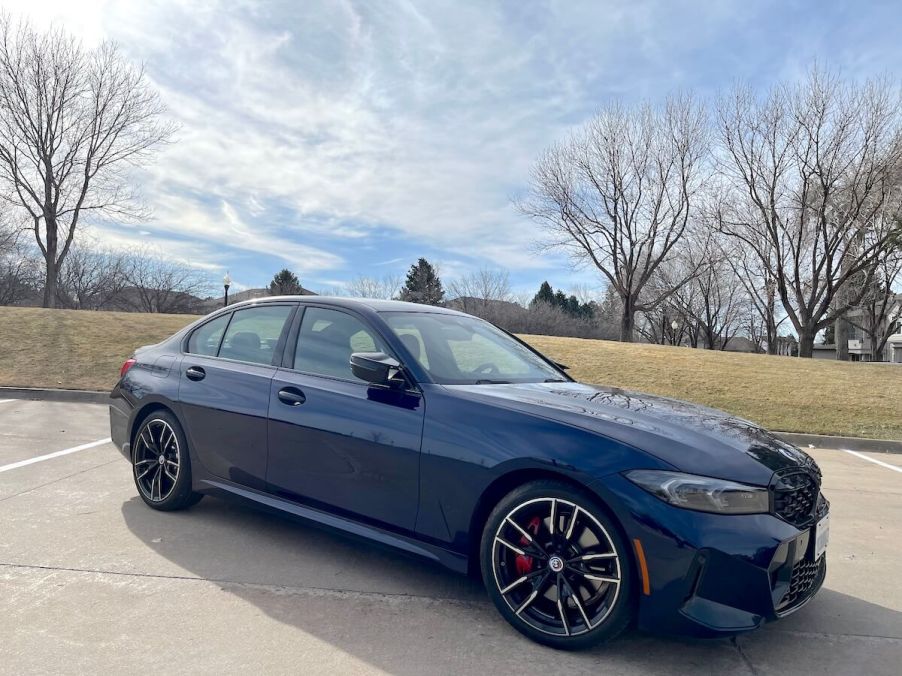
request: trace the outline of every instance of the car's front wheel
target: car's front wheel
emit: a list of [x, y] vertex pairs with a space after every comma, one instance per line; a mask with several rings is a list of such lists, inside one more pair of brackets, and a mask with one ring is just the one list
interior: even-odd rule
[[148, 506], [161, 511], [171, 511], [185, 508], [197, 503], [203, 495], [192, 491], [191, 467], [186, 438], [178, 421], [172, 413], [162, 410], [153, 413], [142, 423], [136, 435], [132, 453], [134, 481], [141, 497]]
[[481, 569], [489, 594], [501, 614], [519, 631], [535, 641], [560, 649], [580, 649], [613, 639], [627, 627], [633, 615], [632, 570], [626, 545], [614, 523], [597, 501], [589, 493], [562, 482], [543, 480], [523, 485], [504, 497], [489, 516], [481, 540]]

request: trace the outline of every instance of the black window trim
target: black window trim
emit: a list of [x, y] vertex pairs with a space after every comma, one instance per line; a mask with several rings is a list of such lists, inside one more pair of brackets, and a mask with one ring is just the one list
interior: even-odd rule
[[[184, 355], [192, 355], [197, 357], [216, 358], [221, 348], [222, 342], [231, 320], [234, 310], [230, 310], [225, 312], [221, 312], [199, 324], [186, 334], [182, 341], [181, 349]], [[209, 324], [224, 317], [228, 318], [216, 349], [216, 354], [212, 355], [201, 354], [196, 352], [190, 352], [189, 347], [190, 341], [195, 333], [199, 331]]]
[[380, 338], [389, 351], [389, 355], [398, 361], [401, 365], [401, 369], [409, 385], [404, 391], [410, 394], [421, 394], [419, 384], [399, 357], [394, 352], [384, 334], [375, 327], [368, 318], [352, 309], [344, 307], [322, 303], [312, 302], [301, 302], [297, 311], [283, 351], [282, 364], [280, 369], [306, 376], [347, 383], [355, 384], [368, 389], [372, 385], [356, 378], [346, 378], [319, 373], [315, 373], [294, 368], [294, 360], [299, 338], [301, 324], [308, 308], [316, 308], [330, 310], [343, 313], [351, 316], [360, 321], [364, 327]]
[[[221, 312], [205, 321], [190, 331], [182, 342], [182, 353], [186, 356], [192, 356], [197, 358], [212, 359], [228, 363], [247, 364], [263, 367], [279, 368], [279, 364], [283, 361], [285, 349], [290, 330], [297, 315], [302, 314], [298, 309], [300, 304], [296, 302], [286, 301], [257, 303], [242, 307], [237, 306], [225, 312]], [[273, 358], [269, 364], [264, 364], [257, 362], [228, 358], [219, 356], [225, 336], [236, 313], [241, 311], [265, 307], [277, 307], [280, 306], [289, 306], [291, 309], [273, 351]], [[195, 332], [210, 323], [217, 320], [228, 314], [228, 320], [222, 335], [215, 355], [206, 355], [189, 352], [188, 347], [189, 341]]]

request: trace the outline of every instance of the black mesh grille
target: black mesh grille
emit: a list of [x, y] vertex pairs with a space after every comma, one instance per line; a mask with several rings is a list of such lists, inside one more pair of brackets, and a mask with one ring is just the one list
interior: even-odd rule
[[802, 526], [811, 522], [819, 493], [819, 486], [817, 480], [805, 470], [799, 470], [777, 476], [773, 485], [774, 497], [774, 513], [793, 525]]
[[777, 611], [787, 611], [805, 600], [816, 585], [822, 573], [823, 556], [816, 561], [802, 560], [795, 563], [792, 570], [789, 587], [777, 607]]

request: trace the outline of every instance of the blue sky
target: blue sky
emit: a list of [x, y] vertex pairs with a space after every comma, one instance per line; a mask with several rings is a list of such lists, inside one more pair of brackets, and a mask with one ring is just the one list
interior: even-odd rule
[[416, 2], [412, 0], [235, 2], [142, 0], [95, 2], [16, 0], [3, 6], [38, 23], [54, 21], [92, 44], [112, 38], [129, 58], [142, 63], [181, 128], [175, 142], [134, 178], [155, 215], [148, 223], [98, 225], [94, 232], [112, 244], [153, 243], [219, 278], [228, 268], [238, 287], [265, 285], [277, 269], [290, 267], [310, 289], [336, 289], [357, 275], [401, 274], [420, 255], [438, 263], [446, 280], [483, 266], [506, 268], [517, 292], [532, 292], [544, 278], [566, 289], [578, 283], [601, 287], [599, 276], [590, 270], [575, 270], [561, 256], [533, 253], [540, 232], [510, 204], [526, 184], [530, 165], [545, 146], [562, 137], [610, 99], [659, 101], [673, 89], [688, 89], [707, 99], [740, 78], [763, 88], [778, 80], [799, 78], [814, 60], [854, 78], [883, 73], [898, 74], [902, 65], [902, 4], [896, 2], [573, 1]]

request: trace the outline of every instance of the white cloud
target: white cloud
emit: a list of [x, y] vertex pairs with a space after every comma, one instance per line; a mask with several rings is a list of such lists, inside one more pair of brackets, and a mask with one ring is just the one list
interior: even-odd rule
[[[807, 22], [790, 43], [767, 45], [767, 32], [779, 13], [736, 1], [699, 5], [641, 0], [629, 3], [558, 0], [525, 3], [310, 0], [298, 2], [127, 0], [76, 3], [71, 0], [14, 1], [9, 7], [44, 22], [48, 16], [93, 44], [105, 37], [115, 39], [130, 58], [143, 62], [181, 128], [177, 139], [140, 178], [156, 219], [144, 227], [157, 237], [174, 243], [190, 237], [209, 264], [239, 251], [278, 256], [308, 275], [331, 271], [329, 278], [371, 271], [351, 269], [354, 247], [367, 247], [372, 233], [437, 252], [455, 272], [486, 264], [519, 269], [566, 266], [559, 257], [534, 257], [529, 246], [539, 233], [510, 205], [510, 195], [522, 189], [536, 154], [612, 96], [657, 98], [673, 87], [715, 87], [735, 77], [794, 63], [794, 44], [824, 45], [823, 36]], [[736, 26], [754, 39], [742, 50]], [[385, 250], [369, 261], [392, 260], [399, 254]]]

